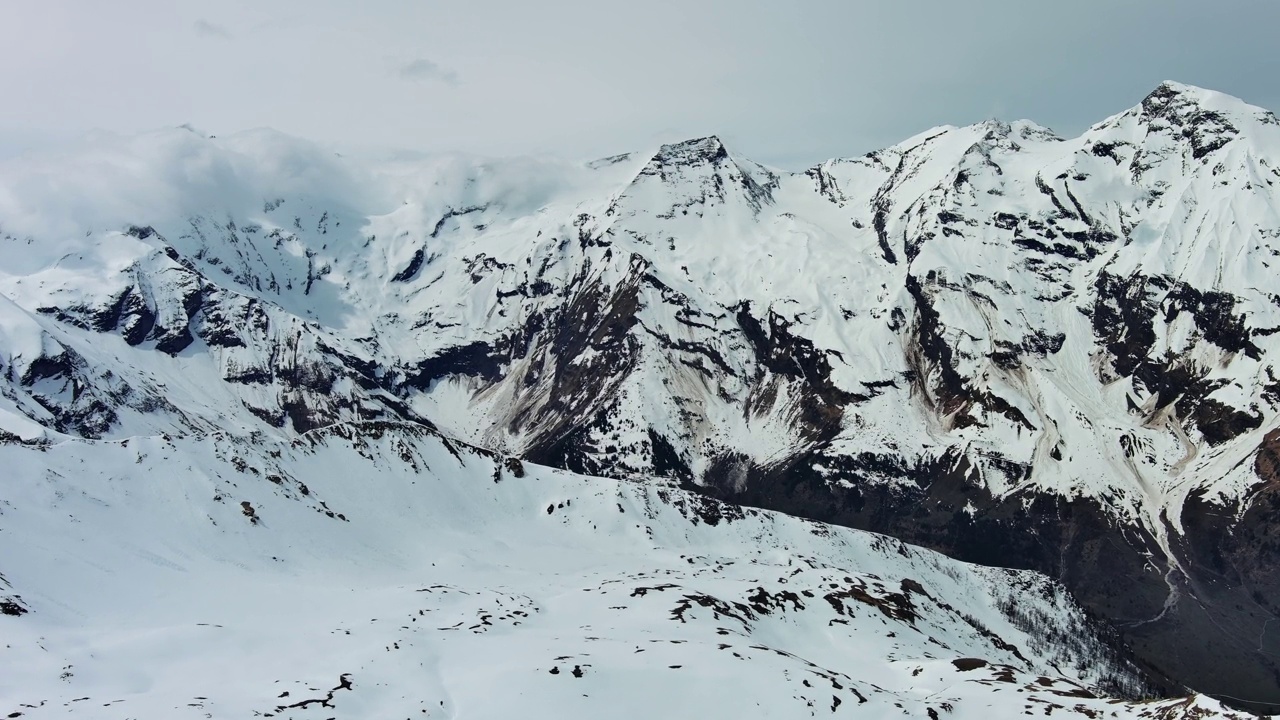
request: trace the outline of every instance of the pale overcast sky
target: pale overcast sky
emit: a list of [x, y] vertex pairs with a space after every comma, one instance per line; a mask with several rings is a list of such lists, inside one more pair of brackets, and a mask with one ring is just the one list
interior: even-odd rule
[[937, 125], [1027, 117], [1067, 135], [1136, 103], [1162, 80], [1173, 79], [1226, 92], [1267, 108], [1280, 109], [1280, 2], [1273, 0], [791, 0], [0, 0], [0, 156], [61, 144], [96, 129], [128, 133], [186, 123], [213, 134], [267, 126], [343, 149], [401, 148], [431, 152], [457, 150], [493, 155], [545, 153], [585, 158], [645, 147], [653, 143], [714, 133], [751, 158], [796, 170], [826, 157], [858, 155]]

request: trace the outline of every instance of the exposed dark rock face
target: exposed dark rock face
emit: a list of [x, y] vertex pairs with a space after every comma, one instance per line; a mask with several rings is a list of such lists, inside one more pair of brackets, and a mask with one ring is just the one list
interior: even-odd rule
[[1152, 127], [1161, 128], [1166, 127], [1190, 143], [1193, 159], [1200, 159], [1220, 149], [1237, 136], [1239, 131], [1223, 114], [1203, 107], [1171, 84], [1162, 84], [1144, 99], [1141, 106], [1145, 118]]
[[[1280, 666], [1264, 654], [1276, 638], [1266, 639], [1264, 627], [1280, 610], [1271, 600], [1280, 583], [1273, 559], [1280, 548], [1280, 535], [1269, 520], [1280, 507], [1264, 490], [1240, 524], [1226, 523], [1219, 507], [1191, 499], [1184, 514], [1188, 540], [1178, 549], [1179, 562], [1192, 570], [1189, 578], [1163, 561], [1157, 539], [1142, 529], [1119, 524], [1095, 501], [1027, 493], [997, 499], [973, 481], [973, 468], [964, 458], [945, 457], [921, 466], [904, 466], [894, 458], [872, 457], [845, 460], [845, 477], [906, 477], [911, 483], [892, 488], [870, 483], [844, 488], [829, 485], [814, 466], [831, 467], [834, 458], [816, 457], [772, 469], [753, 469], [741, 493], [714, 481], [700, 489], [732, 502], [778, 510], [817, 520], [880, 532], [979, 564], [1040, 570], [1066, 584], [1090, 611], [1118, 630], [1116, 644], [1147, 672], [1154, 692], [1176, 693], [1186, 677], [1195, 676], [1204, 691], [1236, 695], [1236, 690], [1253, 689], [1253, 698], [1266, 698]], [[1260, 451], [1259, 463], [1280, 464], [1280, 442], [1272, 438], [1270, 455]], [[1183, 598], [1163, 615], [1170, 591], [1170, 581]], [[1247, 703], [1249, 709], [1273, 713], [1275, 703]], [[1262, 648], [1238, 640], [1265, 637]]]
[[[767, 327], [754, 317], [748, 304], [744, 303], [735, 308], [735, 320], [753, 351], [758, 366], [755, 381], [758, 385], [764, 381], [765, 372], [804, 385], [806, 391], [801, 398], [796, 418], [802, 438], [810, 443], [828, 440], [837, 433], [846, 407], [866, 397], [842, 390], [832, 382], [830, 360], [809, 339], [793, 334], [790, 329], [792, 324], [775, 312], [769, 311]], [[758, 401], [754, 412], [767, 412], [773, 404], [771, 397], [752, 395], [743, 412], [753, 412], [752, 399]], [[771, 386], [768, 392], [777, 392]]]
[[1155, 410], [1174, 405], [1178, 417], [1190, 419], [1210, 445], [1219, 445], [1247, 431], [1257, 429], [1263, 421], [1262, 414], [1252, 408], [1236, 409], [1209, 396], [1229, 381], [1210, 377], [1212, 369], [1184, 356], [1154, 353], [1157, 323], [1167, 327], [1178, 321], [1180, 315], [1187, 314], [1206, 342], [1228, 354], [1238, 353], [1255, 360], [1261, 359], [1261, 350], [1251, 341], [1252, 331], [1242, 317], [1234, 312], [1238, 299], [1225, 291], [1202, 292], [1186, 284], [1159, 277], [1135, 276], [1122, 280], [1103, 271], [1097, 282], [1098, 295], [1093, 310], [1094, 331], [1108, 352], [1114, 372], [1121, 377], [1133, 377], [1136, 387], [1155, 396]]
[[1247, 709], [1267, 713], [1280, 712], [1280, 704], [1270, 700], [1272, 689], [1280, 680], [1280, 638], [1271, 630], [1280, 611], [1280, 566], [1274, 561], [1280, 551], [1280, 533], [1274, 521], [1280, 509], [1280, 430], [1268, 433], [1251, 460], [1262, 483], [1234, 508], [1224, 508], [1194, 493], [1183, 508], [1182, 521], [1188, 533], [1181, 547], [1189, 577], [1184, 578], [1186, 592], [1194, 596], [1194, 602], [1178, 603], [1168, 624], [1185, 634], [1219, 638], [1219, 642], [1207, 642], [1195, 654], [1178, 647], [1162, 634], [1154, 633], [1146, 641], [1166, 652], [1171, 673], [1203, 673], [1206, 690], [1227, 693], [1252, 701], [1241, 704]]

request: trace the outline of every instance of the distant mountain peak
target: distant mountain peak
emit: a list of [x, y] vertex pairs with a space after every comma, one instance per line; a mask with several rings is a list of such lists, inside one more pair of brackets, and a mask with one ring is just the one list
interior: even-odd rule
[[1153, 90], [1151, 94], [1159, 92], [1168, 92], [1180, 94], [1192, 95], [1221, 94], [1208, 89], [1193, 85], [1173, 80], [1164, 80]]
[[[719, 136], [707, 136], [661, 146], [619, 198], [634, 196], [645, 198], [647, 191], [639, 188], [662, 188], [661, 192], [668, 195], [655, 215], [660, 218], [670, 218], [676, 215], [702, 217], [705, 209], [740, 200], [756, 212], [772, 201], [772, 192], [780, 179], [775, 172], [749, 160], [731, 155]], [[616, 203], [610, 212], [616, 212], [620, 209]], [[641, 207], [650, 200], [639, 200]]]
[[1149, 117], [1156, 117], [1176, 121], [1185, 120], [1199, 113], [1219, 114], [1233, 119], [1242, 118], [1260, 119], [1273, 114], [1269, 111], [1230, 94], [1174, 81], [1165, 80], [1146, 95], [1138, 106], [1133, 109]]
[[729, 153], [721, 138], [713, 135], [679, 142], [665, 144], [660, 147], [651, 160], [651, 164], [663, 165], [668, 167], [720, 162], [729, 159]]
[[1256, 115], [1258, 109], [1236, 98], [1200, 88], [1166, 80], [1145, 97], [1140, 105], [1140, 117], [1150, 129], [1160, 131], [1168, 128], [1191, 143], [1193, 158], [1199, 159], [1223, 147], [1240, 134], [1234, 119]]
[[1173, 112], [1193, 107], [1200, 107], [1216, 93], [1200, 88], [1172, 81], [1164, 81], [1154, 89], [1141, 101], [1142, 110], [1149, 115], [1160, 117], [1166, 116]]

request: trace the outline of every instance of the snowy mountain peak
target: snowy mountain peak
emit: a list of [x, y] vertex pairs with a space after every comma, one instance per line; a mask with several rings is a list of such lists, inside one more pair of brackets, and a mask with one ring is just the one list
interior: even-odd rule
[[651, 164], [674, 167], [704, 163], [720, 163], [729, 159], [729, 152], [720, 138], [715, 135], [673, 143], [663, 144], [650, 160]]
[[1161, 83], [1144, 98], [1141, 105], [1149, 114], [1156, 115], [1161, 113], [1163, 108], [1187, 110], [1192, 107], [1220, 110], [1236, 109], [1247, 114], [1259, 109], [1238, 98], [1216, 91], [1167, 79]]
[[1240, 132], [1257, 130], [1252, 123], [1271, 124], [1267, 118], [1274, 117], [1273, 112], [1252, 104], [1240, 98], [1221, 92], [1173, 81], [1165, 81], [1152, 90], [1132, 111], [1141, 113], [1148, 118], [1160, 118], [1172, 123], [1182, 124], [1195, 121], [1199, 115], [1206, 113], [1221, 115], [1241, 125]]
[[1222, 148], [1240, 133], [1231, 118], [1255, 109], [1232, 98], [1189, 86], [1166, 82], [1158, 87], [1143, 100], [1141, 119], [1150, 131], [1158, 132], [1167, 129], [1190, 143], [1193, 158], [1199, 159]]
[[[610, 210], [610, 214], [623, 213], [656, 213], [658, 219], [672, 219], [677, 215], [701, 220], [715, 207], [748, 207], [753, 214], [772, 201], [772, 192], [778, 182], [778, 174], [758, 164], [732, 155], [719, 137], [709, 136], [661, 146]], [[733, 210], [717, 211], [716, 213], [727, 218]]]
[[1025, 119], [1008, 122], [993, 119], [977, 124], [979, 128], [986, 130], [986, 138], [990, 140], [1009, 138], [1026, 141], [1058, 141], [1062, 139], [1051, 129], [1029, 120]]

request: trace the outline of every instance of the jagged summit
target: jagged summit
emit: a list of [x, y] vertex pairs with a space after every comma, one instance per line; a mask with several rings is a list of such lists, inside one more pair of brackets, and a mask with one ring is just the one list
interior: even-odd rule
[[1141, 102], [1141, 120], [1155, 132], [1167, 127], [1191, 143], [1194, 158], [1199, 159], [1223, 147], [1238, 135], [1239, 131], [1231, 118], [1246, 114], [1254, 115], [1259, 110], [1231, 97], [1193, 87], [1165, 81]]
[[1227, 94], [1177, 82], [1167, 81], [1160, 84], [1137, 105], [1092, 127], [1086, 134], [1094, 136], [1118, 133], [1112, 140], [1141, 143], [1144, 136], [1163, 136], [1169, 141], [1186, 144], [1191, 150], [1194, 159], [1199, 160], [1227, 146], [1234, 138], [1241, 137], [1247, 146], [1268, 152], [1270, 145], [1280, 139], [1280, 122], [1272, 112]]
[[745, 205], [755, 212], [772, 200], [772, 192], [778, 181], [778, 173], [746, 159], [732, 156], [719, 137], [710, 136], [662, 145], [611, 207], [610, 213], [648, 212], [656, 209], [656, 202], [668, 206], [658, 217], [691, 216], [697, 219], [705, 219], [708, 211], [719, 206]]
[[1245, 108], [1255, 108], [1242, 99], [1217, 91], [1172, 80], [1164, 80], [1143, 99], [1143, 105], [1153, 101], [1158, 102], [1176, 97], [1185, 103], [1204, 105], [1218, 104], [1235, 105]]
[[673, 167], [703, 163], [717, 163], [730, 159], [728, 150], [720, 138], [716, 136], [708, 136], [674, 143], [663, 144], [650, 160], [651, 164]]

